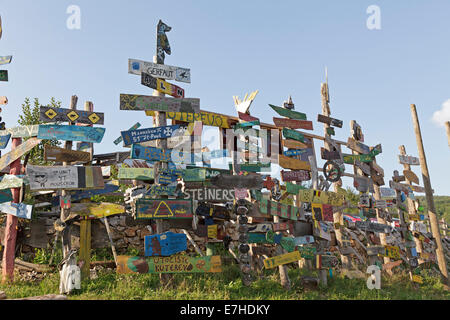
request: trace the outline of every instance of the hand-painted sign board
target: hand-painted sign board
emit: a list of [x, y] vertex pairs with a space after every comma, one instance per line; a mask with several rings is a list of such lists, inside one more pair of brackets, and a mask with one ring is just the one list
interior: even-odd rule
[[176, 135], [182, 135], [185, 131], [177, 131], [182, 126], [178, 125], [170, 125], [168, 126], [156, 127], [136, 130], [126, 131], [122, 131], [121, 135], [124, 141], [125, 146], [128, 146], [132, 144], [136, 144], [159, 139], [164, 139], [172, 137]]
[[260, 208], [261, 213], [265, 214], [269, 214], [273, 216], [278, 216], [285, 219], [289, 219], [295, 221], [299, 219], [300, 215], [300, 208], [293, 206], [284, 204], [277, 201], [273, 201], [266, 199], [260, 199]]
[[212, 184], [222, 188], [236, 188], [259, 189], [263, 189], [263, 181], [262, 176], [258, 175], [246, 175], [248, 176], [240, 175], [242, 176], [235, 175], [221, 174], [210, 179]]
[[59, 108], [55, 108], [42, 106], [40, 108], [40, 121], [45, 123], [52, 122], [71, 122], [94, 125], [92, 124], [103, 125], [104, 123], [104, 113], [76, 110]]
[[153, 168], [124, 168], [120, 167], [118, 173], [118, 179], [129, 180], [153, 180], [154, 178], [154, 172]]
[[79, 126], [65, 125], [39, 125], [38, 138], [41, 139], [52, 139], [70, 141], [79, 141], [91, 143], [100, 143], [102, 140], [106, 129], [98, 127]]
[[341, 159], [341, 155], [339, 151], [329, 151], [326, 149], [322, 147], [321, 150], [321, 158], [325, 160], [337, 160]]
[[13, 200], [11, 190], [9, 189], [5, 189], [7, 190], [0, 190], [0, 203], [9, 202], [11, 202]]
[[11, 54], [10, 56], [0, 56], [0, 65], [3, 65], [11, 63], [12, 59], [12, 58]]
[[397, 246], [392, 246], [386, 245], [385, 248], [385, 252], [379, 255], [395, 259], [401, 259], [400, 252], [400, 248]]
[[110, 203], [105, 203], [71, 203], [71, 213], [75, 213], [82, 216], [86, 216], [98, 218], [102, 218], [117, 214], [121, 214], [125, 212], [125, 207], [121, 205]]
[[117, 257], [117, 274], [138, 273], [189, 273], [222, 272], [220, 256], [214, 256], [192, 257], [185, 255], [174, 255], [169, 257], [148, 257], [146, 258], [142, 257], [120, 256]]
[[0, 70], [0, 81], [2, 81], [7, 82], [8, 80], [8, 71], [6, 70]]
[[392, 188], [381, 187], [380, 189], [380, 193], [382, 197], [395, 197], [396, 195], [395, 190], [391, 189]]
[[302, 142], [305, 142], [304, 135], [294, 130], [286, 128], [283, 128], [282, 133], [283, 131], [283, 135], [286, 139], [290, 139]]
[[180, 87], [167, 82], [163, 79], [155, 78], [148, 74], [144, 72], [142, 72], [141, 77], [141, 84], [165, 94], [171, 95], [175, 98], [184, 98], [184, 91], [185, 90]]
[[153, 196], [160, 196], [164, 195], [171, 196], [178, 196], [177, 187], [175, 186], [154, 185], [153, 185], [147, 194]]
[[0, 130], [0, 135], [6, 135], [11, 134], [11, 138], [24, 138], [35, 137], [38, 135], [39, 125], [30, 125], [28, 126], [22, 126], [10, 128], [4, 130]]
[[306, 114], [280, 107], [269, 104], [270, 107], [281, 116], [286, 117], [290, 119], [303, 120], [307, 120]]
[[0, 212], [7, 214], [13, 215], [19, 218], [21, 218], [31, 220], [31, 218], [33, 207], [32, 205], [27, 205], [23, 203], [4, 202], [6, 203], [0, 203]]
[[347, 147], [354, 151], [355, 151], [362, 154], [370, 154], [370, 147], [350, 137], [349, 136], [347, 143]]
[[314, 243], [315, 240], [313, 236], [301, 236], [299, 237], [295, 237], [294, 240], [294, 244], [297, 246], [313, 243]]
[[170, 256], [177, 253], [187, 250], [187, 238], [185, 234], [181, 234], [170, 232], [166, 232], [161, 234], [145, 236], [145, 256]]
[[328, 191], [323, 191], [308, 189], [304, 190], [299, 190], [298, 195], [300, 201], [303, 202], [312, 203], [327, 204], [333, 206], [342, 206], [345, 200], [345, 195], [337, 193]]
[[235, 198], [235, 194], [234, 189], [230, 188], [231, 189], [211, 188], [204, 188], [202, 189], [185, 189], [184, 191], [185, 195], [184, 199], [190, 199], [199, 201], [218, 202], [233, 202]]
[[24, 180], [18, 176], [6, 174], [2, 178], [1, 176], [0, 186], [0, 190], [8, 189], [13, 188], [20, 188], [24, 182]]
[[302, 120], [290, 119], [273, 117], [273, 119], [275, 126], [282, 128], [286, 127], [292, 129], [298, 129], [313, 130], [313, 126], [312, 121]]
[[171, 150], [165, 150], [157, 148], [151, 147], [145, 147], [138, 145], [133, 144], [132, 146], [131, 153], [131, 159], [139, 159], [153, 161], [171, 162]]
[[56, 190], [63, 189], [67, 190], [82, 189], [104, 189], [104, 181], [101, 170], [101, 167], [96, 167], [86, 166], [82, 167], [70, 166], [47, 166], [49, 167], [27, 165], [27, 173], [30, 185], [30, 190]]
[[[138, 121], [137, 123], [127, 130], [130, 131], [135, 130], [141, 127], [141, 125]], [[121, 141], [122, 143], [123, 139], [122, 136], [121, 136], [112, 142], [116, 145], [118, 145]]]
[[272, 224], [270, 223], [259, 223], [261, 224], [256, 224], [248, 225], [248, 232], [253, 233], [251, 232], [259, 233], [257, 232], [261, 233], [261, 232], [265, 233], [270, 230], [274, 230], [272, 228]]
[[173, 219], [188, 218], [192, 218], [193, 215], [192, 202], [191, 200], [168, 199], [155, 199], [149, 200], [145, 199], [138, 199], [136, 202], [136, 219]]
[[0, 170], [2, 170], [29, 151], [39, 144], [41, 140], [40, 140], [36, 138], [32, 138], [27, 140], [23, 143], [17, 146], [15, 149], [4, 155], [0, 158]]
[[9, 142], [11, 135], [12, 134], [9, 134], [5, 135], [1, 135], [0, 138], [0, 149], [5, 149]]
[[[200, 99], [196, 98], [186, 98], [182, 99], [167, 97], [151, 96], [120, 94], [120, 110], [143, 111], [175, 112], [199, 112], [200, 108]], [[146, 113], [148, 115], [152, 115]]]
[[419, 158], [411, 156], [398, 155], [400, 156], [397, 157], [399, 158], [399, 162], [400, 164], [415, 165], [420, 165], [420, 161]]
[[190, 69], [173, 66], [153, 63], [135, 59], [129, 59], [128, 68], [128, 72], [131, 74], [140, 75], [144, 72], [156, 78], [168, 80], [174, 80], [187, 83], [191, 83], [190, 73]]
[[355, 161], [358, 161], [366, 163], [374, 161], [373, 160], [373, 159], [370, 155], [366, 154], [355, 155], [343, 154], [343, 159], [344, 163], [349, 164], [355, 164]]
[[406, 178], [407, 179], [411, 182], [417, 184], [419, 184], [419, 179], [415, 173], [413, 171], [409, 170], [403, 170], [403, 173]]
[[281, 173], [281, 177], [283, 182], [291, 181], [295, 181], [298, 182], [311, 180], [311, 173], [308, 171], [304, 170], [290, 171], [286, 171], [282, 170]]
[[46, 144], [44, 147], [44, 157], [46, 161], [65, 162], [78, 162], [76, 161], [85, 162], [90, 162], [90, 153], [88, 152], [78, 151], [67, 149], [57, 147]]
[[266, 269], [269, 269], [274, 268], [280, 265], [283, 265], [289, 263], [295, 262], [301, 259], [301, 256], [299, 251], [294, 251], [292, 252], [280, 255], [270, 258], [264, 260], [263, 262]]
[[337, 257], [333, 255], [316, 255], [316, 268], [319, 269], [325, 269], [336, 268], [339, 262]]
[[[231, 128], [229, 121], [230, 119], [225, 116], [219, 114], [203, 111], [198, 112], [167, 112], [166, 115], [167, 119], [192, 123], [196, 121], [201, 121], [204, 125], [209, 126], [213, 126], [223, 128]], [[154, 112], [147, 112], [146, 110], [146, 115], [150, 116], [154, 116]]]
[[306, 144], [295, 140], [287, 139], [283, 139], [282, 142], [283, 147], [297, 149], [304, 149], [308, 147]]
[[336, 119], [319, 114], [318, 116], [318, 120], [316, 121], [330, 125], [335, 127], [342, 128], [343, 124], [343, 121], [341, 120]]
[[306, 170], [311, 171], [311, 167], [309, 162], [299, 160], [292, 158], [279, 154], [278, 157], [278, 165], [285, 169], [298, 170]]
[[374, 232], [379, 233], [388, 233], [392, 232], [392, 227], [387, 225], [368, 221], [356, 221], [356, 227], [364, 231]]
[[[77, 201], [84, 199], [88, 199], [96, 195], [106, 194], [108, 193], [112, 193], [118, 190], [120, 186], [110, 183], [105, 183], [104, 188], [102, 189], [98, 189], [84, 190], [74, 191], [70, 192], [71, 200], [72, 202]], [[52, 202], [52, 206], [57, 206], [59, 198], [57, 197], [53, 197]]]

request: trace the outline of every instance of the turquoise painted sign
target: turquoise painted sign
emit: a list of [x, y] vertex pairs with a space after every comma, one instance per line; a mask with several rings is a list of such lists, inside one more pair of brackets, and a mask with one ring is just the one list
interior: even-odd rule
[[39, 125], [38, 136], [39, 139], [52, 139], [70, 141], [78, 141], [92, 143], [100, 143], [102, 140], [105, 132], [105, 128], [95, 127], [80, 126], [62, 125]]
[[12, 134], [8, 134], [6, 135], [0, 136], [0, 149], [5, 149], [9, 142], [11, 135]]

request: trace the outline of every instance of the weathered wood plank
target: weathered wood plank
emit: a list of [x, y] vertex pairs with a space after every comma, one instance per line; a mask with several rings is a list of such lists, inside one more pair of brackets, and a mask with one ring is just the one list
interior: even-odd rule
[[274, 124], [278, 127], [282, 128], [286, 127], [292, 129], [298, 129], [313, 130], [313, 126], [312, 121], [302, 120], [290, 119], [273, 117]]
[[[141, 127], [141, 125], [138, 121], [137, 123], [127, 130], [128, 131], [136, 130], [137, 129]], [[115, 140], [112, 142], [116, 145], [118, 145], [121, 141], [122, 143], [123, 139], [121, 135], [120, 137], [119, 137]]]
[[67, 149], [57, 147], [46, 144], [44, 147], [44, 158], [46, 161], [65, 162], [86, 162], [90, 161], [90, 153], [88, 152], [78, 151]]
[[[185, 122], [192, 123], [196, 121], [201, 121], [204, 125], [209, 126], [213, 126], [228, 129], [226, 128], [231, 128], [230, 123], [231, 119], [223, 115], [218, 114], [210, 112], [202, 111], [197, 112], [166, 112], [167, 119]], [[146, 111], [146, 115], [150, 116], [154, 116], [154, 112]]]
[[282, 132], [284, 137], [287, 139], [290, 139], [298, 141], [303, 143], [305, 142], [305, 138], [304, 135], [294, 130], [292, 130], [287, 128], [283, 128]]
[[121, 134], [125, 146], [128, 146], [132, 144], [136, 144], [159, 139], [164, 139], [183, 135], [186, 127], [185, 125], [180, 131], [179, 129], [183, 126], [179, 125], [168, 125], [170, 126], [155, 127], [136, 130], [126, 131], [122, 131]]
[[311, 180], [311, 173], [308, 171], [304, 170], [290, 171], [286, 171], [282, 170], [281, 173], [281, 178], [283, 182], [291, 181], [295, 181], [298, 182]]
[[292, 158], [279, 154], [278, 157], [278, 163], [281, 167], [285, 169], [298, 170], [306, 170], [311, 171], [311, 167], [309, 163], [309, 162], [299, 160]]
[[32, 205], [27, 205], [23, 203], [4, 202], [6, 203], [0, 203], [0, 212], [16, 216], [16, 217], [30, 220], [31, 218], [33, 207]]
[[181, 234], [170, 232], [164, 232], [166, 233], [153, 235], [145, 236], [144, 240], [145, 256], [170, 256], [177, 253], [182, 252], [187, 250], [187, 238], [185, 234]]
[[0, 135], [0, 149], [5, 149], [9, 142], [11, 137], [11, 134], [6, 134], [8, 135]]
[[317, 121], [323, 123], [330, 125], [335, 127], [342, 128], [343, 124], [343, 121], [337, 119], [322, 115], [323, 114], [318, 114], [318, 118]]
[[184, 89], [180, 87], [165, 81], [165, 80], [157, 78], [152, 77], [151, 75], [144, 72], [142, 72], [141, 75], [141, 84], [148, 87], [152, 89], [154, 89], [162, 93], [167, 94], [174, 97], [175, 98], [184, 98]]
[[283, 147], [297, 149], [304, 149], [309, 147], [304, 143], [295, 140], [287, 139], [283, 139], [282, 142]]
[[121, 205], [111, 203], [107, 203], [101, 202], [103, 203], [71, 203], [71, 214], [77, 214], [83, 216], [94, 217], [99, 219], [102, 218], [117, 214], [121, 214], [125, 212], [125, 207]]
[[246, 175], [248, 176], [240, 175], [242, 176], [234, 175], [221, 174], [210, 179], [212, 184], [222, 188], [236, 188], [259, 189], [263, 189], [263, 178], [259, 175]]
[[12, 59], [12, 56], [10, 55], [8, 56], [1, 56], [0, 59], [0, 65], [3, 65], [11, 63]]
[[118, 173], [118, 179], [129, 180], [153, 180], [154, 178], [154, 172], [153, 168], [126, 168], [120, 167]]
[[39, 144], [41, 140], [40, 140], [36, 138], [31, 138], [19, 145], [13, 150], [8, 153], [4, 155], [0, 158], [0, 170], [2, 170], [29, 151]]
[[295, 262], [301, 259], [301, 256], [299, 251], [294, 251], [292, 252], [280, 255], [270, 258], [264, 260], [264, 265], [266, 269], [271, 269], [276, 267], [280, 265], [283, 265], [289, 263]]
[[156, 78], [168, 80], [174, 80], [187, 83], [191, 83], [190, 73], [190, 69], [173, 66], [162, 64], [158, 64], [141, 60], [133, 59], [129, 59], [128, 66], [128, 73], [136, 75], [140, 75], [144, 72]]
[[420, 161], [419, 158], [411, 156], [398, 155], [399, 162], [400, 164], [415, 165], [420, 165]]
[[[184, 98], [182, 99], [158, 96], [131, 95], [127, 94], [120, 94], [120, 110], [139, 111], [148, 111], [171, 112], [200, 112], [200, 99], [196, 98]], [[151, 115], [149, 114], [146, 112], [147, 115]]]
[[185, 197], [183, 198], [187, 200], [190, 199], [199, 201], [218, 202], [233, 202], [235, 199], [235, 190], [232, 188], [208, 188], [186, 189], [186, 187], [184, 191]]

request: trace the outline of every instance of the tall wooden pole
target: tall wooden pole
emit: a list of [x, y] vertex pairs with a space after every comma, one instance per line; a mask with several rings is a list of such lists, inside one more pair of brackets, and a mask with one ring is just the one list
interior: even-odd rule
[[[4, 248], [2, 264], [2, 282], [5, 283], [10, 281], [14, 281], [14, 270], [15, 250], [17, 235], [17, 231], [18, 219], [16, 216], [8, 214], [5, 229]], [[10, 164], [10, 175], [21, 175], [21, 162], [20, 158]], [[13, 203], [20, 203], [20, 188], [13, 188], [11, 190], [13, 198]], [[13, 138], [11, 150], [13, 150], [22, 143], [22, 138]]]
[[447, 121], [445, 124], [446, 128], [446, 132], [448, 141], [448, 145], [450, 148], [450, 121]]
[[428, 208], [428, 212], [432, 233], [435, 239], [437, 248], [436, 249], [437, 260], [442, 277], [442, 282], [448, 287], [450, 285], [445, 257], [439, 227], [432, 191], [431, 183], [422, 138], [420, 126], [415, 104], [411, 104], [411, 110], [414, 128], [417, 144], [423, 180]]

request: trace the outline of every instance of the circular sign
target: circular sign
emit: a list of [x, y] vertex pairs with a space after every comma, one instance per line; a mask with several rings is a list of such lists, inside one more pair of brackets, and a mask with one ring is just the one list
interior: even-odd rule
[[327, 181], [334, 182], [336, 182], [340, 180], [341, 176], [341, 172], [340, 168], [334, 161], [330, 160], [326, 162], [323, 168], [323, 172], [325, 177]]

